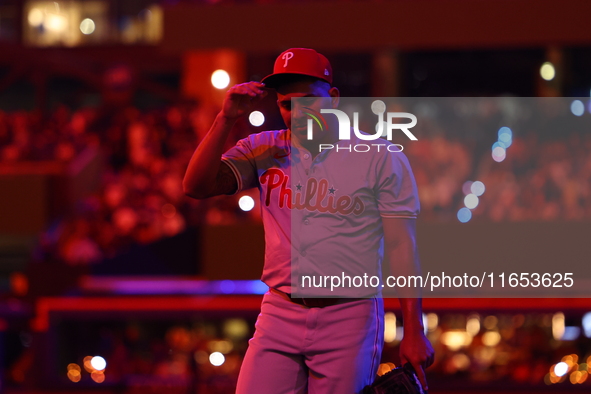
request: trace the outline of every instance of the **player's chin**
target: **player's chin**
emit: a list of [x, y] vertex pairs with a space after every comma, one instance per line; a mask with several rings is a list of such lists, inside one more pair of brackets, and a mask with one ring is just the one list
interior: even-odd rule
[[300, 136], [306, 136], [307, 134], [307, 127], [300, 125], [296, 125], [292, 124], [290, 129], [292, 133], [297, 135]]

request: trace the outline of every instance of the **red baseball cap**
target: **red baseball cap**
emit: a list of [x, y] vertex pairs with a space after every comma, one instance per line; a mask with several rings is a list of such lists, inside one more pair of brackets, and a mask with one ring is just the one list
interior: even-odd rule
[[315, 77], [325, 81], [332, 85], [333, 76], [331, 64], [326, 57], [312, 49], [304, 48], [292, 48], [285, 51], [278, 56], [274, 65], [273, 73], [260, 80], [271, 88], [277, 87], [282, 77], [287, 74], [305, 75]]

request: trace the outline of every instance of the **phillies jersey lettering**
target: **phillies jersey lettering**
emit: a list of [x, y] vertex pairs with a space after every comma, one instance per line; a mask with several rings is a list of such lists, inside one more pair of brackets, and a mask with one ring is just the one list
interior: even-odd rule
[[312, 177], [308, 179], [305, 187], [299, 184], [297, 185], [295, 194], [288, 185], [289, 177], [280, 168], [272, 168], [265, 171], [259, 178], [261, 185], [266, 185], [265, 204], [268, 208], [272, 202], [272, 195], [277, 203], [279, 208], [285, 208], [294, 209], [323, 212], [338, 213], [344, 215], [354, 214], [359, 215], [363, 213], [365, 206], [361, 198], [346, 195], [336, 198], [334, 188], [329, 188], [329, 183], [327, 179], [322, 179], [318, 180]]

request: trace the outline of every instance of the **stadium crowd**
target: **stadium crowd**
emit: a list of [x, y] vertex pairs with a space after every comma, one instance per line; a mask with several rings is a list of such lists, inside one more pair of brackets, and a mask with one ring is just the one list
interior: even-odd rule
[[[238, 206], [237, 199], [245, 193], [198, 202], [183, 195], [181, 182], [186, 166], [195, 147], [207, 131], [217, 109], [186, 102], [160, 109], [143, 111], [132, 107], [106, 114], [92, 108], [73, 110], [60, 106], [45, 119], [35, 112], [0, 113], [0, 159], [5, 166], [20, 161], [71, 161], [87, 147], [99, 147], [105, 163], [100, 190], [75, 204], [70, 213], [51, 226], [41, 237], [40, 259], [55, 259], [72, 264], [83, 264], [101, 261], [133, 243], [146, 244], [181, 233], [189, 226], [228, 224], [243, 220], [260, 220], [257, 209], [244, 213]], [[491, 158], [490, 146], [480, 140], [457, 135], [443, 129], [404, 146], [417, 180], [421, 203], [421, 220], [440, 221], [456, 220], [456, 212], [463, 206], [464, 182], [480, 180], [487, 188], [473, 212], [474, 220], [504, 221], [571, 220], [591, 219], [591, 133], [573, 133], [549, 139], [532, 130], [515, 136], [504, 161], [498, 163]], [[249, 125], [242, 128], [244, 134], [235, 133], [228, 142], [228, 146], [256, 129]], [[257, 190], [248, 193], [257, 201]], [[496, 129], [489, 132], [496, 137]]]

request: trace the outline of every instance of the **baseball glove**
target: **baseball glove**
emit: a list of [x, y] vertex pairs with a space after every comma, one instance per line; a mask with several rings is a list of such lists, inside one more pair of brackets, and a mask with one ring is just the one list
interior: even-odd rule
[[423, 390], [419, 380], [413, 368], [409, 362], [402, 367], [395, 368], [383, 375], [376, 378], [372, 384], [367, 386], [363, 389], [362, 394], [427, 394], [427, 392]]

